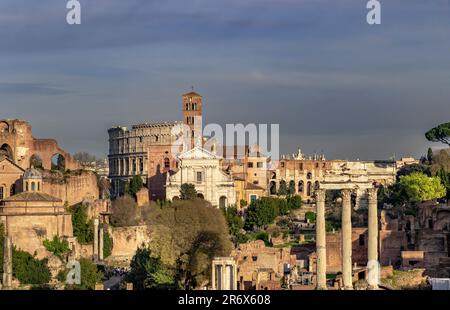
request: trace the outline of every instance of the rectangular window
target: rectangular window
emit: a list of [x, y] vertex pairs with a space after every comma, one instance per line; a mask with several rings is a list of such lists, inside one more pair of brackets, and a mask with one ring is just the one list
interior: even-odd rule
[[263, 167], [263, 163], [262, 162], [258, 162], [257, 164], [257, 168], [262, 168]]
[[256, 201], [257, 199], [257, 195], [251, 195], [250, 198], [250, 202], [252, 203]]
[[253, 168], [253, 162], [248, 162], [247, 166], [249, 167], [247, 168]]
[[197, 172], [196, 177], [197, 175], [196, 179], [197, 183], [202, 183], [202, 172]]
[[2, 187], [0, 187], [0, 200], [4, 199], [4, 188]]

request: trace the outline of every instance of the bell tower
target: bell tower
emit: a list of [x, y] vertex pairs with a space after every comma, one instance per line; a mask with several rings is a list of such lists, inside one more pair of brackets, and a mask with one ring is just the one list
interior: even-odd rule
[[192, 90], [191, 92], [186, 93], [182, 95], [182, 103], [183, 119], [183, 123], [190, 128], [191, 144], [191, 148], [198, 146], [202, 146], [202, 128], [203, 130], [202, 121], [202, 96]]

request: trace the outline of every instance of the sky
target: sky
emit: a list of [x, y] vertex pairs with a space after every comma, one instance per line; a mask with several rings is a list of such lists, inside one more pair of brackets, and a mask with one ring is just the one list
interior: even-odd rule
[[420, 157], [430, 147], [437, 148], [443, 145], [427, 142], [423, 134], [437, 124], [450, 121], [450, 0], [382, 0], [382, 25], [371, 26], [366, 23], [367, 0], [81, 0], [81, 25], [67, 25], [66, 20], [66, 0], [1, 0], [0, 5], [0, 118], [18, 118], [30, 121], [35, 137], [56, 139], [65, 150], [71, 152], [85, 151], [104, 157], [108, 151], [108, 127], [119, 125], [129, 126], [136, 123], [181, 120], [181, 94], [195, 88], [204, 98], [204, 123], [257, 123], [280, 124], [280, 148], [283, 153], [294, 153], [299, 147], [307, 154], [324, 152], [328, 159], [386, 159], [392, 157], [411, 156]]

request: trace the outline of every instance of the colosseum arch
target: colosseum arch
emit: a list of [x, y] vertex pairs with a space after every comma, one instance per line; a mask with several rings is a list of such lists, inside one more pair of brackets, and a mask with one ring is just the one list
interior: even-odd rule
[[276, 195], [277, 193], [277, 188], [276, 183], [275, 181], [271, 181], [270, 184], [270, 194], [272, 195]]

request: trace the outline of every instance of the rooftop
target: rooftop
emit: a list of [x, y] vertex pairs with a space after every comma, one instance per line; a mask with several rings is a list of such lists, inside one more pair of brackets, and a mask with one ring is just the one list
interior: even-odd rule
[[60, 199], [44, 193], [36, 192], [23, 192], [4, 199], [4, 201], [19, 202], [62, 202], [62, 200]]

